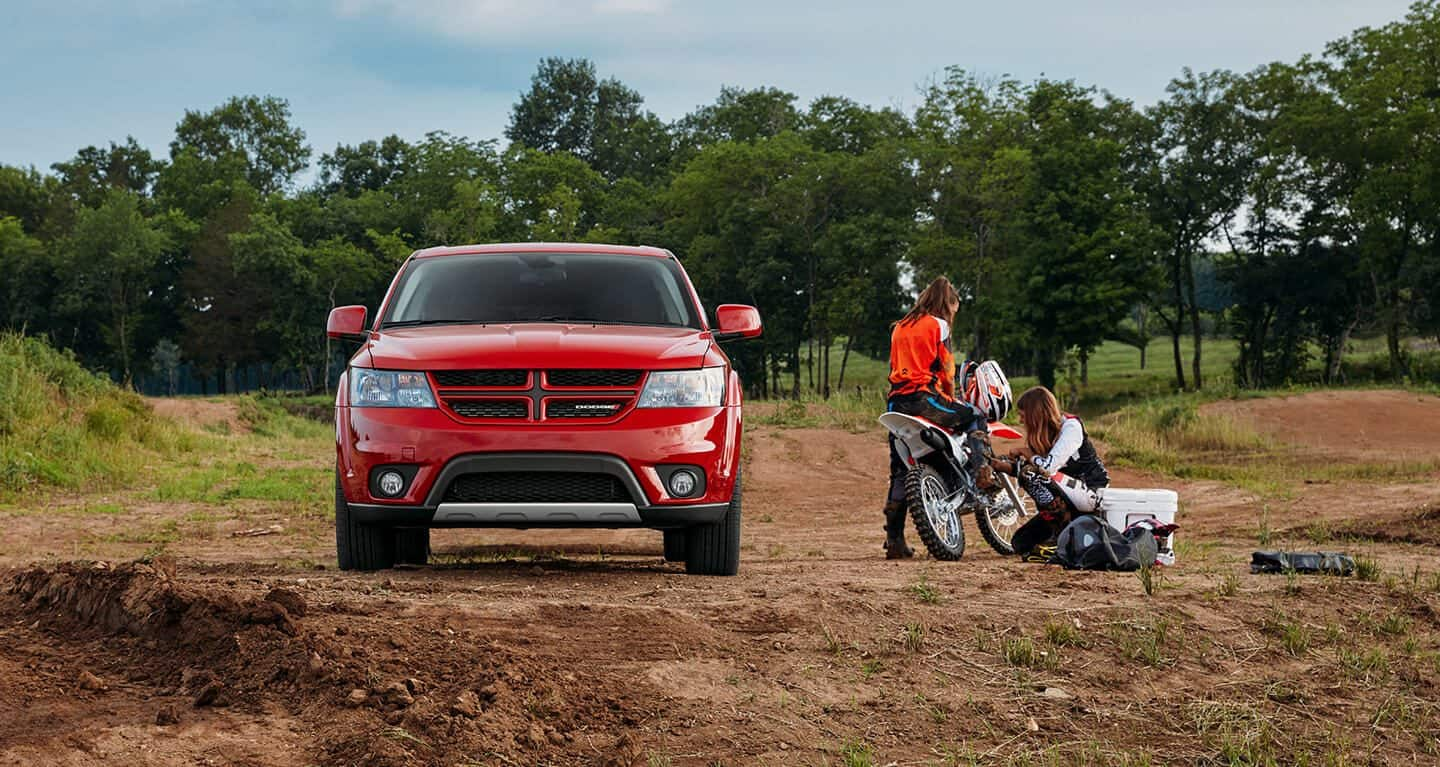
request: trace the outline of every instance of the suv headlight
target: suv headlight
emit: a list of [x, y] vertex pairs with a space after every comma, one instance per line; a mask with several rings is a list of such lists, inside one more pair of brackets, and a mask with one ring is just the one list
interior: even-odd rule
[[651, 372], [636, 406], [644, 408], [667, 407], [719, 407], [722, 403], [726, 368], [717, 366], [697, 370]]
[[349, 370], [350, 406], [368, 407], [435, 408], [436, 402], [426, 374], [421, 372], [377, 370], [354, 367]]

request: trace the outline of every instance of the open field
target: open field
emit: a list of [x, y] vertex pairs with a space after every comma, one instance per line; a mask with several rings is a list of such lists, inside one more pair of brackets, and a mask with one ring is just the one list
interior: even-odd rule
[[[963, 562], [881, 560], [878, 499], [883, 493], [884, 440], [859, 419], [792, 418], [755, 404], [746, 444], [746, 525], [740, 577], [693, 579], [661, 561], [659, 535], [641, 532], [437, 531], [435, 567], [367, 575], [335, 572], [328, 499], [329, 428], [247, 400], [154, 402], [202, 447], [178, 454], [153, 453], [131, 481], [9, 494], [0, 513], [0, 764], [577, 764], [1434, 764], [1440, 757], [1440, 441], [1440, 400], [1412, 393], [1342, 392], [1218, 403], [1187, 411], [1104, 419], [1119, 485], [1178, 487], [1182, 496], [1180, 563], [1146, 587], [1135, 574], [1076, 573], [1000, 559], [972, 532]], [[1248, 553], [1259, 546], [1349, 550], [1363, 559], [1363, 578], [1249, 576]], [[1184, 450], [1183, 480], [1154, 473], [1168, 452]]]

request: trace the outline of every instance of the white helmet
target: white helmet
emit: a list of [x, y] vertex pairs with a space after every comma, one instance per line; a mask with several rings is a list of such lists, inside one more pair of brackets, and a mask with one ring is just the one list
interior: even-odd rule
[[1002, 421], [1010, 411], [1013, 404], [1012, 390], [1007, 378], [997, 362], [992, 359], [978, 365], [968, 364], [962, 386], [964, 399], [979, 409], [990, 422]]

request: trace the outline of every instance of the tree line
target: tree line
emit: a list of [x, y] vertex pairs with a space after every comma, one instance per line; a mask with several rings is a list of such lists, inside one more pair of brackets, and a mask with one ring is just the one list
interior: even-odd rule
[[185, 368], [224, 387], [228, 371], [262, 364], [298, 375], [306, 388], [325, 389], [341, 353], [323, 335], [324, 315], [335, 305], [379, 302], [396, 268], [413, 249], [440, 244], [534, 240], [655, 244], [677, 252], [709, 305], [732, 301], [759, 305], [768, 326], [762, 342], [735, 347], [748, 387], [771, 397], [843, 387], [851, 354], [884, 357], [890, 328], [914, 287], [944, 273], [963, 291], [954, 342], [969, 357], [995, 358], [1052, 386], [1066, 359], [1085, 366], [1100, 342], [1117, 339], [1144, 349], [1153, 336], [1169, 336], [1177, 388], [1200, 388], [1205, 339], [1227, 334], [1238, 341], [1237, 383], [1262, 387], [1312, 374], [1327, 382], [1343, 378], [1345, 347], [1355, 333], [1383, 334], [1390, 377], [1411, 375], [1407, 337], [1440, 337], [1440, 1], [1426, 0], [1396, 22], [1355, 32], [1296, 62], [1276, 62], [1246, 73], [1183, 71], [1155, 104], [1142, 107], [1073, 81], [984, 77], [953, 67], [926, 84], [911, 114], [826, 95], [805, 105], [783, 90], [724, 88], [716, 100], [669, 124], [645, 109], [641, 95], [584, 60], [545, 59], [513, 108], [503, 142], [434, 132], [415, 142], [395, 136], [336, 147], [316, 160], [283, 98], [246, 96], [182, 116], [164, 157], [131, 140], [84, 148], [48, 171], [0, 165], [0, 326], [42, 336], [123, 381]]

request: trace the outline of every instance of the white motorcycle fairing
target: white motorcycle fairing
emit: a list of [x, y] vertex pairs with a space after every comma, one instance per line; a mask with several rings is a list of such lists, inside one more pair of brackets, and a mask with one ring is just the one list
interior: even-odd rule
[[938, 436], [948, 441], [952, 455], [958, 457], [966, 455], [963, 441], [936, 424], [925, 419], [896, 412], [886, 412], [879, 417], [880, 423], [893, 435], [897, 438], [897, 451], [908, 466], [915, 466], [920, 459], [934, 452], [935, 448], [925, 440], [923, 435], [928, 431], [932, 433], [932, 438]]
[[[919, 459], [934, 452], [935, 448], [922, 437], [928, 429], [948, 441], [952, 454], [962, 460], [969, 455], [963, 436], [953, 434], [927, 419], [895, 412], [888, 412], [879, 416], [879, 422], [899, 440], [898, 451], [907, 464], [914, 467]], [[1023, 435], [1002, 423], [992, 422], [987, 425], [989, 432], [996, 437], [1013, 440], [1022, 439]]]

